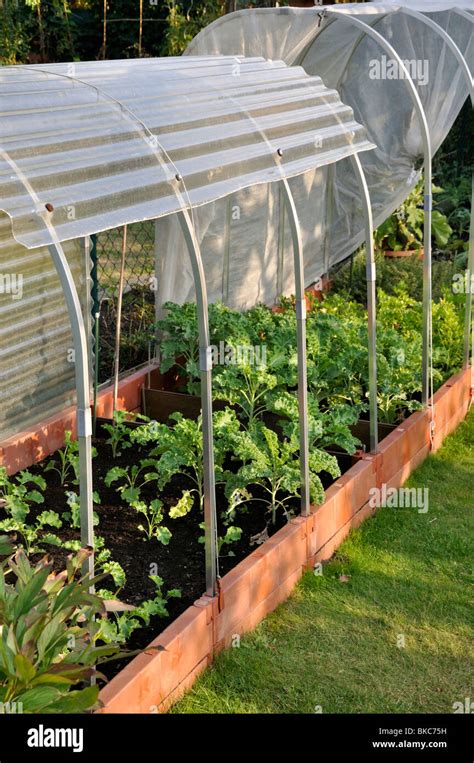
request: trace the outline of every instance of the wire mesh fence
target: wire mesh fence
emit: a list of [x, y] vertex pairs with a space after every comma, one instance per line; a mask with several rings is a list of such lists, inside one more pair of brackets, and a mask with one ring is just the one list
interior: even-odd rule
[[[132, 224], [128, 226], [125, 264], [124, 287], [125, 293], [136, 287], [149, 286], [154, 274], [154, 226], [153, 221]], [[122, 227], [102, 232], [96, 236], [97, 273], [99, 297], [112, 299], [116, 297], [119, 282], [123, 231]]]
[[[154, 221], [130, 224], [127, 230], [121, 327], [120, 356], [120, 372], [128, 371], [146, 361], [148, 357], [150, 338], [155, 318], [154, 305], [155, 252], [154, 251]], [[117, 311], [117, 302], [122, 253], [123, 229], [118, 228], [102, 232], [93, 238], [94, 245], [93, 250], [93, 288], [94, 314], [98, 308], [100, 313], [99, 338], [99, 371], [98, 380], [100, 384], [112, 377]]]

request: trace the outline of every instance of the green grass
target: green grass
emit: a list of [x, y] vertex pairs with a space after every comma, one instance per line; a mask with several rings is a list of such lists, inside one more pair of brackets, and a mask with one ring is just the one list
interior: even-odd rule
[[[452, 712], [452, 703], [472, 696], [472, 613], [469, 588], [473, 547], [474, 461], [474, 410], [469, 417], [445, 443], [442, 449], [419, 468], [406, 484], [412, 487], [429, 487], [429, 510], [425, 515], [414, 509], [382, 509], [347, 538], [320, 577], [308, 572], [290, 597], [252, 633], [242, 638], [240, 648], [232, 648], [220, 655], [187, 695], [170, 711], [176, 713], [375, 713]], [[340, 574], [350, 576], [348, 582], [339, 581]]]

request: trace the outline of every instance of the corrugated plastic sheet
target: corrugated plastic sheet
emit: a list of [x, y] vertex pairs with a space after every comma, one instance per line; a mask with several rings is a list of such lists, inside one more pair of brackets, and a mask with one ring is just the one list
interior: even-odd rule
[[318, 77], [308, 76], [301, 67], [287, 67], [283, 62], [233, 56], [134, 60], [0, 68], [0, 208], [12, 218], [15, 240], [31, 248], [80, 237], [140, 220], [151, 219], [212, 201], [245, 187], [291, 177], [374, 146], [366, 139], [365, 131], [354, 119], [352, 109], [342, 104], [336, 91], [327, 89]]
[[0, 435], [2, 439], [74, 401], [74, 365], [71, 361], [72, 339], [64, 298], [47, 245], [66, 241], [65, 250], [82, 302], [86, 302], [86, 266], [79, 241], [90, 234], [141, 220], [157, 218], [212, 201], [240, 189], [293, 176], [372, 147], [362, 127], [354, 121], [352, 110], [342, 104], [336, 91], [325, 88], [320, 79], [278, 61], [230, 56], [133, 60], [0, 68], [0, 209], [7, 214], [0, 214], [0, 272], [7, 278], [22, 278], [22, 298], [4, 288], [0, 296]]
[[[31, 424], [74, 402], [74, 363], [72, 335], [63, 292], [51, 257], [47, 247], [29, 251], [11, 239], [11, 223], [5, 213], [0, 215], [0, 440], [27, 428]], [[65, 243], [64, 248], [84, 309], [87, 303], [85, 288], [86, 275], [84, 253], [77, 240]]]

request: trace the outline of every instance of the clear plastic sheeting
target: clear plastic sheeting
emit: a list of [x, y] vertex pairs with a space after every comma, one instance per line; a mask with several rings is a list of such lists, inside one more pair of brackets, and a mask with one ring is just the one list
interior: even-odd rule
[[[234, 218], [226, 199], [239, 192], [245, 197], [245, 213], [268, 233], [279, 230], [277, 207], [268, 217], [253, 217], [254, 212], [262, 212], [268, 188], [284, 178], [305, 184], [317, 174], [323, 184], [327, 165], [373, 147], [348, 107], [316, 77], [278, 61], [233, 56], [134, 60], [0, 68], [0, 301], [0, 439], [4, 439], [74, 402], [75, 371], [85, 363], [86, 350], [81, 344], [80, 310], [73, 291], [78, 293], [87, 330], [91, 312], [87, 304], [89, 266], [83, 246], [90, 234], [149, 219], [176, 220], [176, 213], [187, 211], [186, 221], [198, 237], [196, 207], [203, 209], [203, 225], [219, 200], [226, 216], [218, 225]], [[232, 292], [240, 278], [242, 294], [251, 293], [256, 282], [254, 266], [246, 270], [246, 258], [259, 260], [261, 239], [254, 230], [254, 241], [232, 239], [225, 232], [223, 248], [217, 234], [205, 253], [217, 286], [226, 271], [226, 288]], [[174, 276], [177, 296], [183, 283], [188, 293], [194, 278], [182, 229], [163, 284], [170, 284]], [[88, 398], [87, 381], [79, 372], [76, 382], [82, 414]], [[287, 280], [290, 267], [280, 254], [278, 279]], [[270, 270], [259, 275], [263, 296], [272, 280]], [[90, 503], [90, 491], [84, 485], [81, 492]]]
[[457, 9], [464, 9], [471, 12], [474, 11], [474, 3], [470, 0], [459, 0], [459, 2], [452, 2], [452, 0], [384, 0], [384, 5], [389, 5], [399, 7], [406, 7], [424, 13], [450, 10], [454, 8]]
[[[75, 372], [72, 334], [62, 288], [48, 249], [42, 247], [30, 253], [11, 239], [11, 224], [6, 214], [0, 214], [0, 269], [2, 289], [0, 296], [0, 440], [6, 439], [46, 416], [50, 416], [75, 402]], [[86, 315], [87, 294], [84, 252], [78, 241], [65, 243], [65, 253]]]
[[[223, 302], [236, 309], [246, 309], [259, 302], [271, 304], [283, 293], [294, 293], [293, 244], [281, 189], [276, 186], [266, 184], [244, 190], [195, 210], [194, 218], [198, 232], [209, 300]], [[289, 180], [290, 191], [297, 200], [298, 219], [306, 222], [301, 227], [306, 280], [308, 284], [317, 277], [325, 256], [323, 234], [327, 208], [326, 184], [334, 169], [331, 165]], [[158, 306], [169, 300], [180, 303], [194, 299], [195, 295], [192, 271], [178, 222], [172, 215], [157, 221], [156, 230], [158, 297]], [[349, 160], [344, 159], [340, 162], [355, 186], [356, 180]], [[356, 189], [357, 203], [360, 203], [360, 190]]]
[[[378, 148], [360, 156], [370, 192], [375, 226], [384, 221], [411, 191], [419, 178], [423, 162], [423, 141], [420, 125], [406, 81], [381, 45], [348, 21], [348, 17], [356, 18], [375, 29], [406, 63], [426, 115], [433, 153], [440, 147], [469, 93], [469, 86], [456, 56], [439, 33], [423, 21], [423, 13], [448, 33], [472, 70], [474, 55], [471, 14], [473, 3], [425, 2], [406, 2], [406, 10], [397, 3], [348, 4], [307, 9], [285, 8], [246, 10], [222, 17], [206, 28], [193, 40], [186, 53], [190, 56], [207, 54], [246, 55], [283, 59], [289, 65], [300, 65], [311, 75], [321, 77], [327, 87], [337, 89], [342, 100], [353, 108], [356, 119], [366, 126], [369, 138]], [[340, 162], [336, 166], [295, 179], [291, 183], [303, 233], [307, 283], [321, 276], [329, 267], [350, 255], [363, 242], [363, 215], [357, 184], [349, 162]], [[260, 299], [270, 303], [278, 293], [292, 291], [291, 278], [279, 280], [277, 271], [270, 263], [278, 258], [285, 263], [291, 259], [291, 244], [287, 236], [283, 216], [278, 214], [279, 200], [278, 189], [268, 187], [253, 205], [252, 214], [231, 238], [234, 260], [247, 257], [248, 247], [258, 240], [251, 262], [254, 274], [247, 300], [243, 283], [238, 297], [230, 296], [231, 305], [244, 307], [253, 302], [258, 281]], [[197, 212], [203, 255], [216, 246], [216, 230], [222, 239], [223, 205], [217, 201], [213, 215], [208, 209]], [[210, 260], [210, 297], [226, 299], [225, 291], [218, 288], [218, 280], [214, 275], [215, 263]], [[233, 196], [232, 203], [238, 208], [245, 207], [245, 196], [239, 193]], [[193, 286], [180, 281], [182, 299], [189, 298]], [[171, 298], [171, 289], [163, 282], [163, 299]], [[406, 13], [408, 9], [422, 11], [422, 18], [416, 18]], [[176, 247], [178, 237], [167, 235], [171, 246]], [[268, 219], [275, 221], [264, 229], [263, 222]], [[166, 250], [162, 256], [169, 262], [169, 254]], [[169, 229], [172, 221], [163, 224]]]
[[137, 221], [156, 218], [211, 202], [246, 187], [288, 178], [372, 147], [363, 128], [354, 121], [352, 109], [342, 104], [337, 93], [326, 88], [318, 77], [311, 77], [298, 67], [287, 67], [282, 61], [234, 57], [148, 59], [1, 68], [0, 75], [0, 206], [11, 218], [14, 238], [29, 249], [76, 238]]

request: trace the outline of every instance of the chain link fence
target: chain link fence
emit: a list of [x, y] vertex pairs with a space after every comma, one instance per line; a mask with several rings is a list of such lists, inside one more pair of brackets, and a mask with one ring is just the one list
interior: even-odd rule
[[[155, 319], [155, 293], [154, 289], [155, 261], [154, 221], [130, 224], [127, 231], [121, 328], [120, 372], [131, 370], [148, 359], [149, 345]], [[99, 383], [109, 380], [112, 376], [117, 312], [117, 301], [122, 251], [123, 227], [98, 233], [93, 239], [93, 299], [100, 312], [99, 329]]]
[[[135, 223], [128, 226], [124, 286], [124, 294], [137, 287], [149, 286], [154, 274], [154, 224], [152, 220], [140, 223]], [[123, 228], [118, 228], [99, 233], [96, 238], [97, 276], [100, 299], [108, 298], [112, 299], [116, 298], [119, 282], [123, 232]]]

